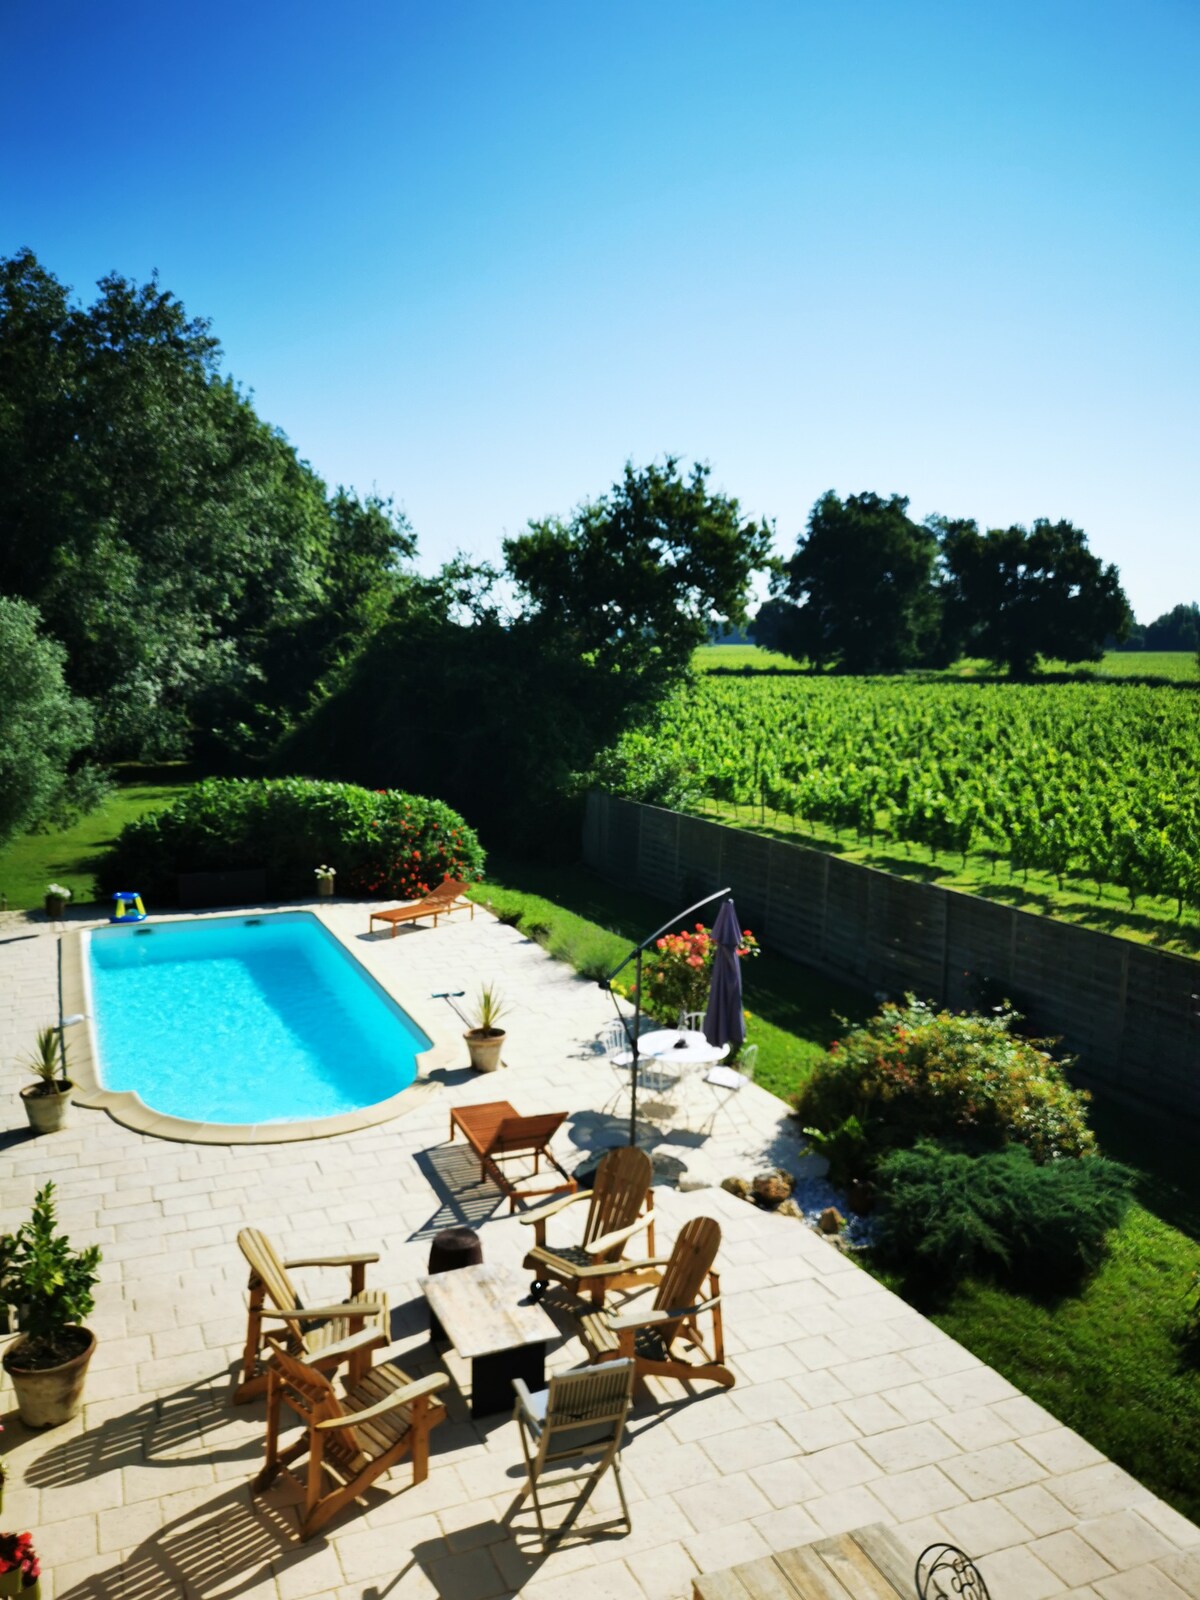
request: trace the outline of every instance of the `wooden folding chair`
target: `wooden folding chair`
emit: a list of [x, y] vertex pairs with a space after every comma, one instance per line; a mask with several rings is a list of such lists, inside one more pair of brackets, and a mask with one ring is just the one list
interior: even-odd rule
[[[305, 1541], [405, 1455], [412, 1454], [414, 1485], [428, 1476], [428, 1431], [445, 1418], [445, 1407], [433, 1397], [451, 1381], [442, 1373], [415, 1380], [388, 1363], [375, 1368], [340, 1401], [325, 1374], [291, 1356], [281, 1343], [271, 1338], [272, 1354], [269, 1376], [265, 1464], [254, 1483], [255, 1490], [265, 1490], [282, 1470], [305, 1490], [299, 1537]], [[304, 1430], [300, 1438], [285, 1450], [278, 1449], [282, 1407], [294, 1413]], [[308, 1461], [304, 1476], [291, 1472], [291, 1464], [307, 1453]], [[334, 1487], [325, 1489], [326, 1477], [333, 1480]]]
[[[711, 1268], [720, 1245], [720, 1226], [713, 1218], [691, 1218], [682, 1228], [668, 1259], [643, 1264], [665, 1268], [652, 1306], [641, 1311], [624, 1305], [618, 1313], [604, 1309], [581, 1317], [581, 1334], [593, 1363], [625, 1358], [634, 1361], [638, 1382], [650, 1375], [687, 1381], [706, 1378], [732, 1388], [736, 1379], [725, 1363], [718, 1273]], [[702, 1341], [698, 1319], [707, 1312], [712, 1314], [713, 1334], [710, 1348]], [[698, 1297], [707, 1276], [708, 1296], [702, 1300]], [[683, 1348], [698, 1352], [700, 1360], [689, 1359]]]
[[[553, 1279], [577, 1294], [587, 1293], [595, 1306], [603, 1306], [606, 1290], [648, 1281], [647, 1265], [623, 1258], [622, 1247], [635, 1233], [646, 1230], [648, 1255], [654, 1252], [653, 1171], [649, 1155], [637, 1147], [618, 1147], [607, 1152], [599, 1163], [591, 1193], [580, 1192], [539, 1207], [518, 1220], [535, 1228], [535, 1243], [524, 1258], [523, 1267], [535, 1273], [530, 1296], [539, 1300]], [[580, 1243], [549, 1245], [545, 1236], [548, 1219], [585, 1200], [589, 1203]]]
[[[390, 1323], [386, 1293], [365, 1290], [365, 1266], [380, 1260], [376, 1252], [359, 1252], [327, 1257], [308, 1257], [283, 1261], [262, 1231], [247, 1227], [239, 1232], [237, 1242], [250, 1267], [247, 1331], [240, 1380], [231, 1398], [235, 1404], [245, 1403], [267, 1389], [267, 1368], [263, 1358], [263, 1319], [283, 1321], [282, 1341], [291, 1354], [324, 1372], [335, 1370], [342, 1361], [347, 1362], [349, 1383], [359, 1383], [370, 1368], [372, 1352], [390, 1342]], [[349, 1267], [350, 1300], [339, 1303], [304, 1307], [287, 1269], [311, 1266]]]
[[[517, 1201], [548, 1194], [576, 1191], [577, 1184], [548, 1149], [551, 1139], [568, 1116], [568, 1112], [521, 1116], [508, 1102], [500, 1101], [454, 1108], [450, 1114], [450, 1137], [452, 1141], [456, 1130], [462, 1132], [479, 1160], [481, 1178], [490, 1177], [508, 1199], [510, 1213], [515, 1211]], [[542, 1159], [558, 1173], [561, 1181], [529, 1188], [527, 1180], [539, 1176]], [[505, 1163], [531, 1161], [531, 1170], [510, 1175], [505, 1169]]]
[[[609, 1362], [604, 1368], [591, 1367], [551, 1377], [548, 1388], [532, 1394], [520, 1378], [513, 1381], [516, 1398], [514, 1416], [519, 1425], [528, 1478], [509, 1516], [527, 1495], [531, 1496], [543, 1546], [562, 1537], [576, 1519], [604, 1473], [612, 1467], [626, 1528], [632, 1527], [620, 1473], [619, 1452], [625, 1423], [633, 1399], [634, 1371], [632, 1361]], [[599, 1453], [599, 1463], [591, 1470], [566, 1520], [547, 1535], [538, 1489], [543, 1473], [563, 1462]], [[565, 1481], [586, 1476], [581, 1472], [566, 1475]]]

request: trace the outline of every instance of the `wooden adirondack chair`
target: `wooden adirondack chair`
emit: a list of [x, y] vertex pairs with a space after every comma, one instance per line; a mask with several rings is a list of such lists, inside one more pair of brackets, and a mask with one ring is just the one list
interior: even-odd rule
[[[595, 1305], [602, 1307], [607, 1289], [658, 1280], [649, 1264], [624, 1259], [621, 1248], [631, 1236], [645, 1228], [649, 1255], [654, 1252], [654, 1222], [651, 1161], [645, 1151], [634, 1147], [620, 1147], [606, 1152], [597, 1169], [593, 1188], [547, 1204], [519, 1218], [520, 1222], [535, 1227], [535, 1240], [522, 1265], [535, 1273], [530, 1295], [539, 1300], [552, 1279], [562, 1283], [577, 1294], [587, 1293]], [[581, 1243], [549, 1245], [546, 1239], [547, 1220], [584, 1199], [589, 1203]]]
[[[282, 1261], [266, 1236], [255, 1228], [242, 1228], [237, 1242], [250, 1267], [248, 1321], [240, 1380], [232, 1397], [235, 1404], [245, 1403], [267, 1389], [267, 1369], [263, 1359], [263, 1318], [284, 1322], [281, 1339], [290, 1353], [324, 1372], [335, 1370], [343, 1361], [348, 1362], [348, 1380], [352, 1385], [362, 1381], [370, 1367], [372, 1352], [390, 1342], [390, 1324], [386, 1293], [365, 1289], [365, 1268], [380, 1259], [375, 1251]], [[350, 1271], [350, 1300], [305, 1308], [286, 1269], [309, 1266], [345, 1266]]]
[[[720, 1245], [720, 1226], [713, 1218], [691, 1218], [679, 1233], [669, 1259], [644, 1264], [665, 1267], [652, 1307], [643, 1310], [622, 1307], [619, 1313], [603, 1309], [581, 1318], [581, 1335], [593, 1362], [632, 1358], [639, 1383], [649, 1375], [688, 1381], [707, 1377], [727, 1388], [734, 1386], [735, 1376], [725, 1365], [718, 1273], [711, 1268]], [[711, 1311], [713, 1331], [711, 1350], [701, 1339], [698, 1318]], [[700, 1361], [687, 1358], [680, 1345], [699, 1352]], [[706, 1276], [708, 1280], [708, 1298], [698, 1299]]]
[[[269, 1374], [265, 1464], [254, 1483], [255, 1490], [266, 1489], [282, 1470], [305, 1489], [299, 1536], [305, 1541], [405, 1455], [412, 1454], [414, 1484], [424, 1480], [428, 1471], [428, 1438], [430, 1429], [445, 1418], [445, 1406], [433, 1397], [450, 1382], [446, 1374], [436, 1374], [414, 1381], [398, 1368], [386, 1363], [369, 1371], [364, 1379], [339, 1400], [327, 1376], [293, 1357], [278, 1340], [268, 1338], [273, 1351]], [[305, 1432], [283, 1452], [278, 1448], [282, 1406], [294, 1412]], [[307, 1453], [308, 1461], [304, 1476], [291, 1472], [291, 1464]], [[326, 1476], [335, 1486], [325, 1489]]]

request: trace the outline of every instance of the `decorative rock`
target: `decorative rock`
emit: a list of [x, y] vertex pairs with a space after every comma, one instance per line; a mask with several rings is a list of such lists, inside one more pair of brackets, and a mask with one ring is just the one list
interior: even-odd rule
[[799, 1205], [794, 1199], [789, 1197], [781, 1203], [777, 1209], [777, 1214], [783, 1216], [802, 1221], [805, 1220], [803, 1211]]
[[844, 1225], [844, 1218], [835, 1206], [829, 1206], [822, 1211], [818, 1220], [818, 1228], [824, 1235], [835, 1235], [839, 1234]]
[[681, 1176], [677, 1185], [679, 1191], [685, 1193], [696, 1192], [711, 1187], [710, 1183], [700, 1178], [694, 1177]]
[[794, 1181], [790, 1175], [781, 1169], [775, 1169], [772, 1173], [758, 1174], [753, 1180], [751, 1188], [754, 1199], [762, 1208], [774, 1210], [784, 1201], [791, 1197], [794, 1187]]
[[740, 1198], [748, 1201], [751, 1197], [751, 1185], [746, 1179], [734, 1176], [722, 1180], [721, 1185], [722, 1189]]

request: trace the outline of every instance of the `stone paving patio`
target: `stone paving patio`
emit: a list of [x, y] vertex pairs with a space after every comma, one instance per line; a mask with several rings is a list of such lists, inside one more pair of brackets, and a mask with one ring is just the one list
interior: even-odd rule
[[[424, 1273], [430, 1232], [460, 1217], [445, 1149], [449, 1105], [505, 1097], [523, 1112], [571, 1108], [557, 1149], [568, 1166], [620, 1131], [598, 1112], [616, 1087], [596, 1040], [613, 1013], [609, 997], [487, 914], [367, 940], [365, 908], [335, 901], [320, 914], [379, 978], [405, 997], [496, 981], [512, 1002], [504, 1072], [478, 1078], [464, 1067], [434, 1072], [440, 1090], [403, 1119], [332, 1139], [241, 1148], [173, 1143], [121, 1127], [102, 1112], [76, 1108], [69, 1131], [35, 1140], [24, 1131], [15, 1061], [57, 1012], [55, 932], [39, 919], [0, 918], [0, 1050], [6, 1087], [0, 1227], [16, 1226], [41, 1181], [56, 1180], [61, 1217], [77, 1245], [98, 1240], [105, 1253], [93, 1327], [100, 1339], [80, 1419], [41, 1436], [25, 1433], [4, 1391], [5, 1527], [32, 1529], [54, 1600], [166, 1600], [235, 1596], [256, 1600], [483, 1600], [520, 1593], [528, 1600], [687, 1600], [694, 1575], [877, 1520], [892, 1524], [911, 1551], [945, 1537], [978, 1556], [995, 1600], [1065, 1595], [1144, 1600], [1200, 1596], [1200, 1531], [798, 1222], [765, 1214], [717, 1189], [657, 1189], [661, 1246], [690, 1214], [719, 1218], [727, 1351], [739, 1380], [732, 1391], [663, 1385], [634, 1413], [623, 1456], [634, 1531], [614, 1531], [615, 1496], [604, 1486], [555, 1553], [543, 1556], [529, 1505], [504, 1521], [524, 1478], [515, 1424], [504, 1415], [473, 1424], [453, 1390], [450, 1420], [433, 1434], [430, 1477], [413, 1489], [406, 1464], [307, 1546], [297, 1544], [291, 1490], [250, 1497], [262, 1441], [263, 1405], [229, 1408], [230, 1377], [244, 1331], [245, 1268], [234, 1238], [244, 1221], [265, 1229], [287, 1254], [378, 1247], [382, 1258], [368, 1281], [391, 1292], [397, 1358], [418, 1372], [434, 1361], [415, 1279]], [[706, 1140], [681, 1132], [663, 1145], [700, 1183], [797, 1155], [781, 1103], [750, 1087]], [[514, 1218], [468, 1205], [489, 1261], [518, 1265], [530, 1233]], [[414, 1007], [425, 1029], [453, 1043], [462, 1027], [441, 1000]], [[582, 1353], [563, 1308], [554, 1368], [575, 1364]]]

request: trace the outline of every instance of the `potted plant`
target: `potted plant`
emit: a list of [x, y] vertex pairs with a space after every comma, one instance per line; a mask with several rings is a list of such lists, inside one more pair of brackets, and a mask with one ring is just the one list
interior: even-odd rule
[[0, 1533], [0, 1596], [20, 1596], [22, 1600], [40, 1600], [40, 1564], [28, 1532], [20, 1533]]
[[318, 897], [332, 897], [334, 890], [334, 881], [336, 873], [336, 869], [329, 866], [322, 865], [315, 868], [316, 884]]
[[24, 1064], [38, 1081], [22, 1089], [21, 1094], [30, 1126], [38, 1133], [58, 1132], [65, 1126], [74, 1086], [67, 1076], [66, 1047], [59, 1030], [50, 1025], [39, 1030], [36, 1050]]
[[36, 1196], [30, 1217], [14, 1235], [0, 1237], [0, 1296], [17, 1311], [19, 1334], [4, 1353], [3, 1366], [13, 1384], [22, 1423], [30, 1427], [48, 1427], [67, 1421], [79, 1412], [87, 1368], [95, 1348], [95, 1335], [81, 1324], [94, 1308], [92, 1290], [99, 1276], [100, 1249], [94, 1245], [76, 1251], [57, 1229], [53, 1200], [54, 1183], [48, 1181]]
[[494, 985], [485, 984], [480, 989], [474, 1008], [474, 1018], [464, 1038], [467, 1043], [472, 1066], [477, 1070], [488, 1072], [497, 1070], [506, 1034], [497, 1024], [507, 1009], [500, 993]]
[[52, 882], [47, 886], [44, 903], [47, 917], [53, 920], [61, 919], [65, 915], [66, 907], [72, 896], [71, 888]]

